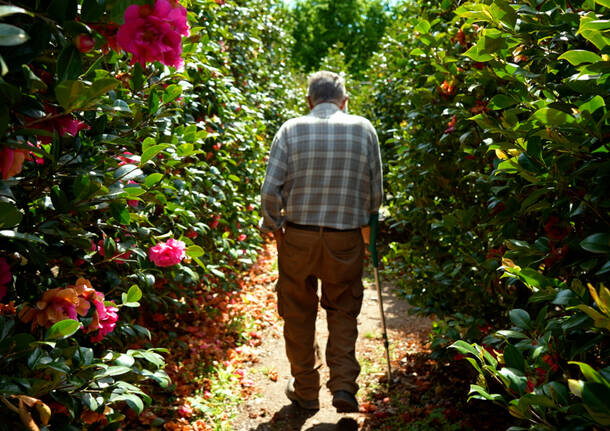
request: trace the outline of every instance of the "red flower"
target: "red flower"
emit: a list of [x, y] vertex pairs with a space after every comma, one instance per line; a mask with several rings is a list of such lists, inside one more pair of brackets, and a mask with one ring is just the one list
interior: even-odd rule
[[565, 223], [561, 223], [561, 221], [556, 215], [551, 215], [548, 219], [544, 226], [544, 230], [549, 238], [556, 241], [560, 241], [564, 239], [571, 231], [571, 227], [565, 225]]
[[449, 134], [453, 132], [454, 131], [457, 124], [457, 118], [454, 114], [451, 119], [447, 124], [448, 126], [446, 130], [444, 132], [445, 134]]
[[92, 50], [95, 45], [94, 38], [89, 35], [85, 33], [82, 33], [77, 35], [74, 39], [74, 43], [78, 50], [82, 53], [86, 53]]
[[218, 225], [221, 217], [219, 216], [221, 215], [215, 215], [212, 220], [209, 224], [209, 225], [211, 229], [215, 229]]
[[106, 39], [106, 43], [101, 48], [103, 53], [107, 54], [111, 49], [117, 52], [121, 52], [121, 49], [117, 42], [116, 37], [119, 26], [113, 23], [109, 23], [107, 24], [89, 24], [91, 28], [95, 29], [96, 31]]
[[24, 150], [10, 148], [8, 147], [3, 147], [0, 151], [0, 171], [1, 177], [5, 180], [14, 176], [20, 173], [23, 167], [23, 163], [25, 159], [27, 154]]
[[447, 98], [455, 93], [455, 88], [453, 82], [450, 82], [446, 80], [444, 80], [442, 84], [437, 88], [437, 90], [442, 97]]
[[245, 234], [241, 234], [238, 236], [238, 240], [240, 241], [244, 241], [247, 237], [247, 235]]

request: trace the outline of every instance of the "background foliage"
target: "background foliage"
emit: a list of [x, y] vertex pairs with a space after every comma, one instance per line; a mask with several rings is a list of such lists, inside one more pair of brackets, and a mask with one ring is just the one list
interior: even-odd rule
[[608, 424], [608, 299], [609, 249], [608, 186], [608, 98], [609, 8], [605, 2], [518, 1], [470, 1], [459, 6], [450, 1], [405, 3], [397, 8], [399, 18], [388, 32], [370, 66], [371, 93], [375, 102], [368, 111], [383, 136], [390, 224], [401, 233], [385, 263], [402, 277], [402, 291], [421, 314], [437, 316], [432, 343], [437, 356], [450, 355], [445, 347], [459, 338], [479, 343], [472, 346], [462, 341], [453, 345], [470, 361], [485, 379], [472, 386], [472, 395], [505, 405], [522, 424], [537, 429], [581, 429]]
[[[163, 313], [180, 315], [192, 307], [204, 307], [206, 299], [218, 304], [218, 296], [236, 290], [235, 273], [253, 262], [259, 248], [257, 195], [268, 138], [296, 105], [286, 81], [285, 59], [287, 46], [282, 19], [268, 1], [231, 2], [203, 0], [188, 3], [189, 36], [183, 39], [184, 68], [174, 69], [160, 63], [130, 64], [130, 55], [120, 51], [115, 38], [129, 2], [56, 0], [46, 3], [15, 2], [13, 6], [0, 6], [0, 54], [2, 61], [0, 127], [5, 168], [0, 186], [0, 258], [4, 263], [2, 280], [6, 290], [0, 323], [0, 395], [4, 429], [12, 429], [29, 414], [38, 425], [62, 429], [102, 420], [108, 429], [117, 429], [124, 418], [124, 404], [139, 413], [152, 399], [141, 390], [147, 378], [166, 388], [170, 383], [159, 351], [147, 341], [156, 324], [148, 316]], [[31, 328], [17, 317], [27, 304], [38, 309], [43, 292], [75, 284], [78, 277], [87, 278], [93, 287], [119, 308], [117, 327], [101, 342], [92, 342], [73, 320], [64, 320], [45, 332], [43, 327]], [[187, 255], [180, 264], [159, 268], [148, 259], [148, 248], [171, 238], [185, 242]], [[188, 299], [203, 290], [216, 292], [196, 304]], [[86, 328], [93, 316], [90, 312], [77, 318]], [[22, 170], [6, 157], [21, 156]]]
[[333, 47], [343, 48], [349, 55], [344, 72], [349, 72], [360, 75], [366, 69], [370, 56], [376, 49], [390, 19], [389, 8], [386, 1], [378, 0], [369, 1], [357, 0], [298, 0], [290, 10], [290, 16], [292, 20], [292, 35], [295, 42], [292, 46], [291, 55], [292, 63], [306, 72], [311, 72], [319, 68], [323, 59]]

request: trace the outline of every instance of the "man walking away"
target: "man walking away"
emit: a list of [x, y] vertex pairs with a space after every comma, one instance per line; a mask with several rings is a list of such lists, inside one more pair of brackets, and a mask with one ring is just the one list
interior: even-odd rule
[[[363, 294], [362, 278], [364, 250], [364, 229], [371, 215], [377, 213], [382, 199], [382, 170], [378, 140], [375, 129], [366, 118], [345, 113], [348, 99], [343, 79], [335, 73], [321, 71], [310, 76], [307, 98], [311, 111], [308, 115], [290, 120], [283, 124], [272, 142], [265, 179], [261, 189], [263, 218], [262, 231], [273, 232], [278, 248], [279, 279], [277, 283], [278, 311], [284, 322], [284, 338], [292, 376], [286, 391], [287, 397], [304, 409], [319, 410], [320, 369], [321, 363], [319, 350], [315, 335], [315, 325], [319, 300], [327, 315], [329, 336], [326, 348], [326, 361], [331, 373], [327, 386], [333, 395], [333, 404], [338, 412], [358, 412], [356, 380], [360, 370], [355, 353], [357, 334], [357, 317], [361, 309]], [[318, 279], [321, 280], [321, 298], [318, 297]]]

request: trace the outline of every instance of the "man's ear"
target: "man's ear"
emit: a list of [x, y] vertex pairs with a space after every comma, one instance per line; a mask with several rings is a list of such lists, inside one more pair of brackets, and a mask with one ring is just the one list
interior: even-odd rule
[[344, 110], [345, 107], [348, 101], [349, 97], [346, 96], [339, 107], [341, 109], [339, 110]]
[[310, 109], [310, 110], [314, 108], [314, 106], [309, 96], [305, 97], [307, 98], [308, 105]]

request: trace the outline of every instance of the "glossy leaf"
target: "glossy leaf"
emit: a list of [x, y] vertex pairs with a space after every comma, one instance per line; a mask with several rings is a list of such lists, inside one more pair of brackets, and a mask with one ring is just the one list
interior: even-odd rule
[[70, 319], [66, 319], [58, 322], [54, 324], [48, 329], [46, 333], [45, 340], [59, 340], [67, 338], [73, 335], [81, 326], [80, 322]]
[[24, 43], [29, 40], [29, 37], [25, 31], [20, 28], [10, 24], [0, 23], [0, 46], [13, 46], [20, 45]]

